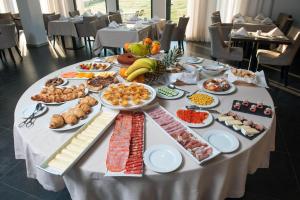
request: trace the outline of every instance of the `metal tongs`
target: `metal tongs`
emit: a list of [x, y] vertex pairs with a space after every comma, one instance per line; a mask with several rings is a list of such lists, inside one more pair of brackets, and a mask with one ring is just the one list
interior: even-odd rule
[[24, 126], [27, 126], [25, 127], [29, 128], [33, 126], [36, 119], [36, 114], [44, 108], [44, 105], [42, 103], [38, 103], [35, 108], [35, 109], [31, 115], [29, 117], [25, 118], [26, 119], [17, 126], [20, 127], [20, 128]]

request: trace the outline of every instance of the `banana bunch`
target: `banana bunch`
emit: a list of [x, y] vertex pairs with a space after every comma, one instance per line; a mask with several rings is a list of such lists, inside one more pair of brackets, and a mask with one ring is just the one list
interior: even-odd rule
[[142, 58], [137, 60], [136, 60], [132, 65], [128, 67], [127, 71], [125, 73], [126, 76], [128, 81], [132, 81], [133, 80], [140, 75], [150, 72], [154, 72], [156, 70], [157, 64], [156, 60], [147, 58]]

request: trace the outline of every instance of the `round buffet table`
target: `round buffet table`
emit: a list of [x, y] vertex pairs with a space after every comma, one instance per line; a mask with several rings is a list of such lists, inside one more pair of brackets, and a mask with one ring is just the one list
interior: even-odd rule
[[[145, 142], [145, 149], [153, 145], [162, 144], [168, 144], [178, 149], [183, 157], [183, 162], [179, 169], [174, 172], [166, 174], [156, 173], [145, 167], [144, 177], [104, 177], [106, 169], [105, 162], [110, 137], [112, 133], [112, 127], [110, 127], [70, 171], [62, 177], [48, 173], [36, 167], [57, 149], [62, 144], [71, 137], [76, 130], [61, 132], [56, 132], [48, 128], [50, 117], [55, 113], [59, 106], [49, 106], [49, 110], [42, 116], [38, 118], [32, 128], [19, 128], [18, 125], [21, 121], [21, 114], [24, 108], [33, 103], [30, 97], [39, 92], [45, 81], [56, 76], [65, 71], [75, 71], [77, 63], [52, 73], [33, 84], [20, 98], [15, 110], [14, 137], [15, 155], [17, 159], [25, 159], [28, 177], [36, 179], [46, 190], [57, 191], [67, 187], [73, 200], [110, 199], [128, 199], [132, 200], [147, 199], [155, 200], [160, 199], [183, 199], [187, 200], [200, 199], [210, 200], [223, 199], [227, 197], [241, 197], [244, 193], [247, 174], [253, 173], [259, 168], [268, 168], [270, 151], [274, 151], [276, 123], [275, 115], [271, 118], [242, 113], [238, 114], [266, 126], [266, 131], [251, 141], [215, 121], [211, 126], [199, 129], [192, 129], [200, 135], [211, 129], [220, 129], [231, 133], [237, 137], [240, 142], [240, 146], [238, 150], [232, 153], [220, 155], [202, 165], [198, 165], [164, 133], [150, 120], [146, 117]], [[229, 95], [218, 95], [220, 103], [215, 109], [221, 112], [229, 112], [234, 99], [246, 99], [252, 102], [262, 101], [265, 105], [271, 105], [274, 111], [274, 105], [271, 97], [265, 88], [255, 87], [237, 86], [237, 91]], [[168, 100], [156, 99], [160, 104], [175, 116], [176, 110], [186, 105], [185, 97], [177, 100]], [[196, 91], [196, 85], [181, 86], [188, 91]], [[84, 82], [83, 80], [70, 80], [68, 86]], [[213, 62], [208, 59], [203, 62]], [[111, 69], [117, 71], [117, 67]]]

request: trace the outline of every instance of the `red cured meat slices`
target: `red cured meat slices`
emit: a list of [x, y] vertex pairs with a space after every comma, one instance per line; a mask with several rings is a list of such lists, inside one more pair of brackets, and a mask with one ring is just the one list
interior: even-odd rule
[[130, 136], [132, 127], [132, 115], [127, 113], [120, 113], [117, 117], [114, 128], [113, 133], [110, 140], [109, 146], [109, 150], [107, 155], [106, 164], [108, 170], [112, 172], [120, 172], [124, 170], [126, 165], [127, 160], [129, 155], [130, 140]]
[[133, 116], [132, 126], [130, 150], [129, 156], [127, 161], [126, 166], [124, 173], [127, 174], [142, 174], [143, 172], [143, 140], [144, 120], [144, 114], [142, 113], [135, 113]]

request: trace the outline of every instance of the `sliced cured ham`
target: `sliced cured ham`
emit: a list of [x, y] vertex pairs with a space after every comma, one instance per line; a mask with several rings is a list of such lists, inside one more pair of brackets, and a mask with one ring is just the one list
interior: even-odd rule
[[160, 107], [156, 107], [156, 108], [148, 110], [147, 114], [173, 138], [183, 147], [194, 156], [197, 160], [201, 161], [201, 160], [205, 159], [211, 155], [213, 150], [212, 147], [210, 147], [205, 143], [201, 141], [188, 131], [186, 127], [180, 122], [176, 120], [169, 114]]

